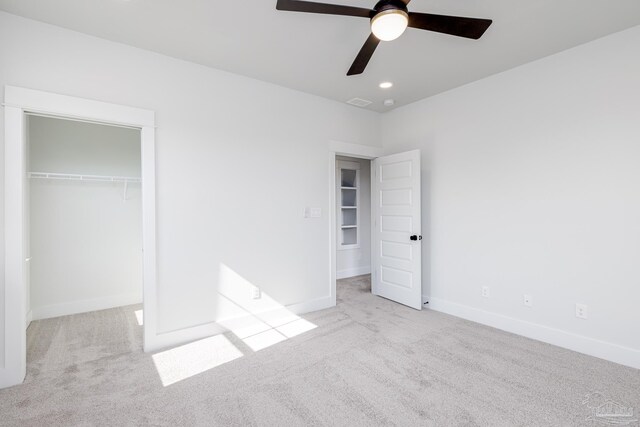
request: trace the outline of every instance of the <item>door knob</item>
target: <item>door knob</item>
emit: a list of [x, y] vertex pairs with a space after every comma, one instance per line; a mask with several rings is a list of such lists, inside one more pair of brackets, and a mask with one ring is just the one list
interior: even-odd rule
[[422, 236], [420, 235], [421, 236], [416, 235], [412, 235], [411, 237], [410, 235], [410, 240], [415, 241], [422, 240]]

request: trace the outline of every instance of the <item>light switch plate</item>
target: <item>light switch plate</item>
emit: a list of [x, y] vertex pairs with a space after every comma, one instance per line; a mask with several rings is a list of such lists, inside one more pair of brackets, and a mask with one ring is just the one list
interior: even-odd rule
[[303, 211], [303, 217], [306, 218], [320, 218], [322, 215], [322, 209], [318, 207], [305, 207]]

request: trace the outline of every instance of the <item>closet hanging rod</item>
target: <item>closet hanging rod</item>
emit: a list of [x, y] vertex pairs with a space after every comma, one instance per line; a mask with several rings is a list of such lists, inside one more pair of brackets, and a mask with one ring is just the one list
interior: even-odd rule
[[50, 179], [65, 180], [86, 181], [113, 182], [136, 183], [141, 183], [142, 179], [138, 177], [114, 176], [87, 175], [85, 174], [65, 174], [59, 173], [37, 172], [29, 172], [29, 178], [40, 179]]

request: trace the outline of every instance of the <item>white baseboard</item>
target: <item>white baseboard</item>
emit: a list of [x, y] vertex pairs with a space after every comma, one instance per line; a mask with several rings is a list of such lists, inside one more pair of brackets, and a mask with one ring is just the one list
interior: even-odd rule
[[533, 339], [606, 360], [635, 368], [640, 369], [640, 351], [630, 348], [561, 330], [479, 309], [435, 298], [431, 298], [428, 305], [430, 309], [448, 314]]
[[88, 312], [112, 308], [122, 306], [142, 303], [142, 297], [138, 294], [126, 294], [94, 299], [71, 302], [34, 308], [32, 310], [32, 319], [37, 320]]
[[21, 384], [24, 380], [25, 377], [22, 372], [15, 372], [20, 370], [18, 369], [11, 369], [4, 367], [0, 367], [0, 389], [2, 389], [13, 386]]
[[342, 279], [371, 273], [371, 266], [365, 266], [363, 267], [358, 267], [340, 270], [336, 271], [336, 279]]
[[214, 322], [195, 326], [168, 332], [163, 333], [159, 333], [150, 339], [145, 339], [146, 344], [144, 350], [146, 352], [154, 352], [168, 348], [205, 338], [211, 336], [220, 334], [226, 331], [220, 324]]
[[[153, 352], [205, 338], [222, 333], [228, 330], [219, 323], [213, 322], [182, 329], [158, 334], [150, 340], [145, 348], [145, 352]], [[316, 299], [283, 307], [291, 313], [298, 315], [321, 310], [335, 306], [335, 300], [329, 296]], [[235, 320], [240, 320], [242, 317], [231, 319], [225, 319], [224, 322]]]
[[299, 315], [321, 310], [329, 308], [335, 306], [335, 300], [330, 296], [324, 297], [308, 301], [287, 306], [285, 308], [294, 314]]

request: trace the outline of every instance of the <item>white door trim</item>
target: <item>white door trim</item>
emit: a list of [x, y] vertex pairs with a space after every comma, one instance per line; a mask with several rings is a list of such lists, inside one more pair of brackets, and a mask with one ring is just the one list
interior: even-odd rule
[[336, 202], [336, 156], [344, 156], [372, 160], [385, 154], [382, 148], [362, 145], [337, 141], [329, 141], [329, 182], [330, 210], [329, 232], [330, 240], [330, 297], [332, 306], [336, 306], [336, 277], [337, 257], [336, 216], [335, 212]]
[[35, 113], [67, 118], [141, 128], [143, 244], [143, 265], [144, 345], [145, 351], [154, 347], [157, 336], [156, 307], [156, 236], [155, 213], [155, 115], [153, 111], [5, 85], [4, 104], [5, 133], [4, 137], [5, 151], [5, 266], [4, 289], [4, 353], [0, 359], [0, 388], [20, 384], [24, 379], [26, 372], [26, 333], [25, 329], [26, 307], [26, 297], [23, 237], [25, 229], [24, 210], [26, 170], [25, 161], [26, 146], [24, 113]]

